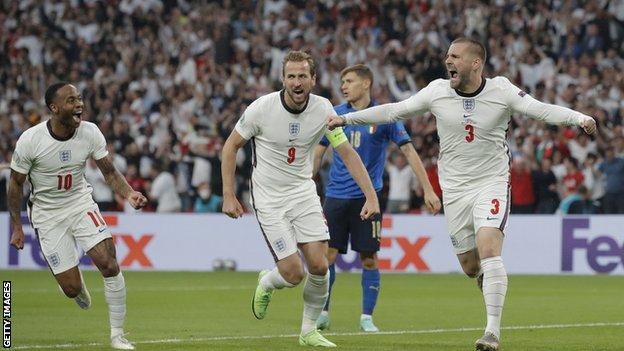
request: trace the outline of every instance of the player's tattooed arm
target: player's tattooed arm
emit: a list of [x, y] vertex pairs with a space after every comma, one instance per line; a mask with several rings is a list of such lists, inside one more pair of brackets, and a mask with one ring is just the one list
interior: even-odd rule
[[146, 197], [139, 192], [133, 190], [123, 175], [117, 170], [112, 162], [110, 155], [108, 155], [96, 161], [98, 167], [104, 176], [107, 183], [113, 190], [113, 191], [121, 196], [129, 202], [132, 207], [139, 209], [147, 205], [148, 201]]
[[26, 175], [12, 170], [11, 171], [7, 196], [8, 196], [8, 207], [10, 214], [11, 221], [13, 229], [13, 233], [11, 239], [11, 245], [18, 249], [23, 249], [24, 235], [22, 230], [20, 213], [21, 209], [23, 185], [26, 179]]
[[126, 200], [133, 190], [121, 173], [118, 171], [112, 162], [110, 155], [108, 155], [96, 161], [98, 167], [104, 176], [106, 182], [112, 189], [116, 193], [120, 195]]

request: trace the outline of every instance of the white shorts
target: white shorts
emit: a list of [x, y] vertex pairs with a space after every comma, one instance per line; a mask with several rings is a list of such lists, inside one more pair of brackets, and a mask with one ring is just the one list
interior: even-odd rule
[[508, 221], [510, 206], [510, 187], [508, 182], [499, 182], [480, 187], [463, 192], [449, 195], [445, 193], [443, 198], [445, 215], [452, 243], [456, 254], [463, 254], [476, 248], [476, 234], [481, 227], [492, 227], [497, 228], [504, 232]]
[[327, 225], [318, 196], [314, 192], [313, 196], [302, 199], [300, 198], [283, 204], [278, 208], [255, 208], [256, 216], [259, 223], [261, 231], [274, 259], [276, 262], [297, 252], [298, 248], [297, 243], [303, 243], [329, 240], [329, 233]]
[[71, 269], [79, 264], [80, 255], [76, 247], [77, 244], [85, 253], [97, 244], [107, 238], [111, 238], [111, 234], [99, 211], [98, 207], [94, 204], [91, 208], [77, 213], [62, 220], [47, 226], [45, 224], [35, 228], [40, 243], [41, 249], [51, 270], [55, 275]]

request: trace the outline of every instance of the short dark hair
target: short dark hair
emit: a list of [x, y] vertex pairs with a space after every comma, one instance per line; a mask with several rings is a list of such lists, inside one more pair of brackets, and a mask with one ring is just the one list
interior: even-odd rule
[[369, 67], [363, 64], [357, 64], [345, 68], [342, 70], [340, 74], [341, 78], [345, 76], [347, 73], [354, 72], [357, 76], [361, 78], [367, 79], [371, 82], [371, 86], [372, 88], [373, 80], [373, 74]]
[[487, 57], [487, 53], [484, 45], [480, 42], [476, 40], [464, 37], [461, 37], [456, 39], [450, 44], [463, 43], [469, 44], [469, 50], [483, 61], [484, 65], [485, 64]]
[[58, 90], [65, 86], [70, 84], [67, 82], [58, 82], [53, 84], [48, 87], [45, 93], [45, 103], [49, 110], [52, 111], [51, 106], [50, 106], [53, 102], [56, 97]]
[[314, 60], [311, 55], [305, 52], [301, 51], [289, 51], [284, 58], [282, 64], [282, 75], [285, 76], [285, 69], [286, 63], [290, 61], [295, 62], [300, 62], [307, 61], [309, 65], [310, 71], [311, 76], [315, 76], [316, 72], [316, 66]]

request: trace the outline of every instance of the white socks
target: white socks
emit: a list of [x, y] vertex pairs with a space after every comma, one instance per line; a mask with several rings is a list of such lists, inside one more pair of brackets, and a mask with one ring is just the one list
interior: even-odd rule
[[302, 324], [301, 335], [305, 335], [316, 328], [316, 322], [320, 315], [326, 302], [329, 292], [329, 273], [322, 275], [315, 275], [308, 273], [308, 277], [304, 287], [303, 295], [304, 305]]
[[482, 259], [480, 262], [483, 273], [483, 291], [484, 301], [486, 305], [487, 321], [486, 332], [492, 333], [500, 339], [500, 323], [508, 282], [507, 274], [504, 267], [502, 258], [499, 256]]
[[275, 268], [261, 278], [260, 283], [261, 287], [262, 286], [265, 291], [271, 291], [275, 289], [281, 289], [285, 287], [291, 288], [295, 286], [290, 283], [283, 278], [279, 272], [277, 267], [273, 267]]
[[124, 278], [121, 272], [117, 276], [104, 278], [104, 289], [105, 299], [108, 305], [110, 325], [111, 327], [111, 337], [113, 337], [123, 333], [123, 325], [125, 320], [126, 308], [126, 291]]

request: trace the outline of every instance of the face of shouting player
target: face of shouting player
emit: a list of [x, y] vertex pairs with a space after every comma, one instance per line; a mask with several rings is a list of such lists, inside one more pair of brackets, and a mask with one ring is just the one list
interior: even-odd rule
[[68, 130], [72, 130], [77, 129], [81, 121], [84, 108], [82, 97], [77, 88], [70, 84], [68, 84], [59, 89], [56, 94], [56, 97], [51, 105], [51, 108], [55, 118], [59, 121], [62, 126]]
[[445, 63], [450, 82], [451, 88], [467, 93], [471, 93], [471, 91], [465, 91], [468, 89], [480, 81], [479, 73], [480, 61], [469, 49], [469, 43], [455, 43], [450, 46], [446, 56]]
[[283, 85], [285, 90], [285, 101], [288, 106], [296, 110], [301, 110], [306, 104], [308, 100], [310, 92], [315, 85], [315, 75], [312, 75], [308, 61], [287, 61], [284, 67]]

